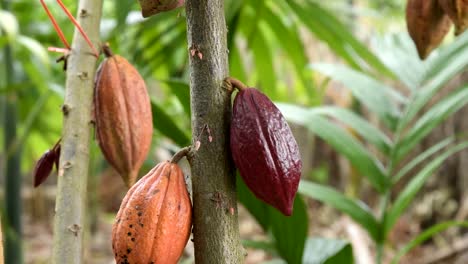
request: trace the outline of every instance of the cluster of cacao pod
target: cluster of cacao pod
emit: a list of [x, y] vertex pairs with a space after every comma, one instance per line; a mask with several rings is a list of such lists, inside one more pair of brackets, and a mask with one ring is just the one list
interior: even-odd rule
[[256, 89], [247, 87], [238, 80], [227, 77], [226, 82], [239, 90], [234, 100], [231, 126], [230, 131], [230, 146], [234, 162], [246, 184], [256, 197], [273, 206], [287, 216], [291, 215], [294, 201], [301, 175], [302, 164], [298, 146], [287, 122], [279, 110], [268, 97]]
[[134, 185], [130, 189], [123, 200], [112, 229], [112, 246], [116, 263], [176, 263], [182, 254], [191, 232], [191, 221], [192, 209], [190, 199], [186, 187], [182, 170], [174, 159], [160, 163]]
[[408, 0], [406, 8], [406, 18], [408, 31], [417, 48], [420, 59], [425, 59], [434, 48], [438, 47], [450, 29], [452, 22], [455, 26], [455, 35], [459, 35], [465, 31], [468, 26], [468, 0]]

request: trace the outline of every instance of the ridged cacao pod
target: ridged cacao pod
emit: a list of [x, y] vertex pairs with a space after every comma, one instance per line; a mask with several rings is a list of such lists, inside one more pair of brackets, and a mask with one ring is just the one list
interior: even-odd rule
[[158, 13], [172, 10], [181, 6], [184, 4], [184, 0], [139, 0], [139, 3], [141, 7], [142, 11], [142, 16], [144, 17], [148, 17], [154, 15]]
[[302, 163], [297, 143], [286, 121], [280, 111], [267, 96], [253, 88], [246, 88], [239, 91], [234, 100], [232, 120], [230, 134], [230, 146], [234, 162], [249, 189], [260, 199], [273, 206], [286, 215], [291, 215], [295, 196], [300, 179]]
[[451, 20], [444, 12], [436, 0], [408, 0], [406, 8], [406, 19], [408, 31], [416, 46], [420, 58], [425, 59], [433, 49], [439, 46], [443, 39], [450, 29], [451, 24]]
[[153, 263], [176, 263], [182, 254], [191, 232], [191, 216], [192, 212], [190, 199], [185, 184], [183, 173], [178, 165], [167, 161], [159, 164], [133, 186], [126, 195], [118, 212], [112, 231], [112, 246], [116, 263], [142, 264]]
[[450, 18], [455, 26], [455, 35], [459, 35], [463, 33], [468, 27], [468, 0], [438, 0], [441, 7], [444, 11]]
[[128, 187], [134, 184], [140, 169], [148, 153], [151, 143], [153, 130], [151, 106], [149, 97], [144, 80], [133, 66], [125, 59], [118, 55], [113, 55], [107, 50], [107, 57], [101, 64], [97, 74], [96, 80], [94, 102], [94, 108], [96, 128], [96, 136], [100, 147], [106, 159], [117, 171], [121, 175]]

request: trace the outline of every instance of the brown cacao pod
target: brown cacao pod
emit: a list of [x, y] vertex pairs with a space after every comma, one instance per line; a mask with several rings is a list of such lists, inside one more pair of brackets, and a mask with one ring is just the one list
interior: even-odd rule
[[451, 19], [455, 26], [455, 35], [459, 35], [463, 33], [468, 27], [468, 0], [438, 0], [440, 5], [443, 10]]
[[191, 216], [192, 212], [190, 199], [185, 184], [183, 173], [177, 164], [167, 161], [159, 164], [133, 186], [126, 195], [117, 214], [112, 231], [112, 246], [116, 263], [142, 264], [151, 263], [176, 263], [182, 254], [191, 232]]
[[439, 46], [443, 39], [450, 29], [451, 23], [450, 18], [444, 12], [436, 0], [408, 0], [406, 8], [406, 19], [408, 31], [416, 46], [420, 58], [425, 59], [433, 49]]
[[249, 189], [260, 199], [273, 206], [286, 215], [291, 215], [294, 201], [300, 179], [302, 165], [299, 150], [294, 137], [287, 123], [278, 108], [261, 92], [253, 88], [240, 89], [234, 100], [232, 120], [230, 134], [230, 146], [234, 162]]
[[96, 128], [96, 134], [99, 145], [106, 159], [119, 173], [129, 187], [134, 184], [138, 173], [148, 153], [151, 143], [153, 130], [151, 106], [149, 97], [144, 80], [133, 66], [125, 59], [118, 55], [113, 55], [107, 50], [107, 57], [101, 64], [97, 74], [95, 89], [94, 104], [94, 108]]
[[141, 7], [142, 11], [142, 16], [144, 17], [148, 17], [156, 14], [162, 12], [169, 11], [176, 8], [181, 6], [184, 4], [184, 0], [139, 0], [139, 3]]

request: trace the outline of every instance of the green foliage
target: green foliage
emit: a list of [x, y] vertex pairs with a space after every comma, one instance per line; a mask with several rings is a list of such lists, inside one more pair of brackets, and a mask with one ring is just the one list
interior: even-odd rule
[[353, 251], [351, 245], [347, 241], [339, 240], [328, 239], [318, 238], [308, 238], [306, 245], [305, 252], [307, 252], [304, 256], [303, 263], [314, 264], [354, 264], [353, 255]]
[[393, 259], [391, 263], [394, 264], [398, 264], [403, 256], [417, 246], [423, 243], [429, 239], [436, 234], [445, 230], [452, 227], [461, 227], [468, 228], [468, 222], [452, 221], [446, 221], [448, 222], [443, 222], [435, 225], [427, 229], [418, 235], [414, 238], [398, 251], [397, 255]]
[[[274, 100], [288, 103], [278, 105], [291, 122], [302, 124], [324, 139], [351, 162], [376, 190], [386, 195], [401, 177], [412, 176], [412, 182], [385, 211], [385, 216], [379, 220], [361, 201], [349, 198], [330, 187], [304, 181], [300, 185], [300, 194], [325, 202], [341, 210], [367, 229], [372, 238], [377, 241], [383, 239], [395, 221], [407, 207], [422, 184], [453, 152], [465, 147], [465, 143], [455, 144], [454, 139], [443, 141], [421, 154], [399, 172], [393, 170], [426, 135], [468, 101], [467, 86], [463, 86], [441, 100], [421, 117], [416, 117], [445, 84], [466, 67], [468, 62], [468, 34], [462, 35], [449, 45], [432, 54], [426, 62], [420, 62], [411, 43], [405, 37], [389, 36], [374, 44], [379, 53], [374, 53], [353, 35], [342, 19], [328, 9], [323, 1], [299, 0], [269, 1], [241, 0], [225, 1], [231, 74], [252, 86], [259, 88]], [[109, 41], [113, 51], [129, 59], [139, 70], [151, 86], [151, 91], [157, 90], [152, 99], [155, 129], [176, 145], [184, 146], [190, 143], [190, 99], [188, 83], [188, 49], [183, 8], [141, 20], [136, 3], [130, 1], [123, 3], [115, 1], [104, 5], [103, 42]], [[50, 63], [54, 55], [48, 54], [45, 48], [51, 46], [62, 47], [44, 12], [30, 12], [31, 8], [40, 10], [39, 1], [18, 0], [13, 4], [14, 14], [0, 10], [0, 48], [9, 43], [14, 44], [15, 66], [23, 75], [14, 86], [4, 87], [0, 80], [1, 95], [15, 94], [19, 97], [20, 121], [18, 146], [24, 146], [29, 159], [21, 166], [30, 170], [35, 160], [58, 139], [60, 134], [64, 76], [61, 66]], [[350, 256], [351, 246], [343, 242], [323, 240], [307, 240], [307, 213], [301, 196], [297, 195], [293, 216], [289, 218], [283, 216], [259, 200], [239, 181], [239, 199], [270, 236], [263, 246], [290, 263], [298, 263], [323, 250], [331, 260], [341, 256]], [[350, 89], [357, 100], [370, 111], [391, 131], [391, 135], [348, 109], [324, 106], [310, 108], [322, 102], [322, 83], [317, 83], [319, 73], [340, 82]], [[306, 31], [324, 44], [347, 65], [310, 64], [301, 37], [301, 31]], [[70, 41], [73, 27], [55, 3], [49, 6]], [[420, 171], [413, 173], [415, 166], [427, 161], [437, 154], [441, 154]], [[351, 128], [356, 135], [352, 135], [330, 119], [338, 120]], [[389, 78], [407, 89], [403, 93], [388, 83]], [[64, 0], [74, 14], [77, 8], [72, 0]], [[379, 156], [369, 149], [369, 145], [378, 150]], [[320, 263], [346, 263], [342, 262], [327, 262], [324, 257]]]
[[[436, 93], [456, 75], [468, 67], [468, 32], [449, 45], [443, 47], [424, 64], [416, 63], [419, 67], [412, 68], [404, 67], [405, 59], [399, 60], [390, 56], [382, 58], [399, 79], [394, 81], [408, 85], [409, 96], [405, 100], [397, 88], [387, 85], [384, 80], [379, 80], [367, 73], [357, 71], [346, 66], [338, 66], [327, 64], [315, 64], [312, 68], [343, 84], [351, 90], [355, 98], [393, 132], [387, 137], [384, 128], [380, 131], [368, 121], [345, 109], [322, 106], [311, 108], [304, 108], [289, 104], [279, 104], [280, 108], [288, 120], [304, 126], [327, 142], [337, 151], [345, 156], [362, 175], [366, 177], [375, 189], [381, 193], [383, 203], [380, 209], [383, 213], [380, 219], [375, 218], [370, 210], [363, 209], [361, 202], [350, 199], [329, 187], [302, 181], [300, 191], [304, 194], [324, 202], [346, 213], [367, 230], [377, 245], [381, 247], [392, 227], [408, 207], [418, 192], [430, 176], [453, 154], [468, 147], [468, 141], [455, 142], [454, 138], [447, 138], [418, 155], [406, 165], [400, 162], [409, 156], [411, 150], [427, 136], [431, 131], [461, 108], [468, 104], [468, 85], [463, 85], [447, 95], [440, 95]], [[394, 53], [416, 58], [414, 47], [410, 52], [407, 48], [408, 37], [398, 39], [403, 45], [393, 43]], [[405, 175], [411, 175], [409, 182], [403, 190], [398, 193], [392, 202], [389, 198], [394, 184]], [[425, 112], [420, 111], [436, 94], [441, 98]], [[373, 154], [365, 147], [367, 142], [381, 152], [379, 156]], [[351, 129], [347, 131], [327, 118], [332, 118], [345, 124]], [[425, 163], [419, 171], [414, 171], [415, 166]], [[400, 171], [396, 170], [400, 165], [404, 165]], [[401, 68], [410, 73], [404, 73]]]

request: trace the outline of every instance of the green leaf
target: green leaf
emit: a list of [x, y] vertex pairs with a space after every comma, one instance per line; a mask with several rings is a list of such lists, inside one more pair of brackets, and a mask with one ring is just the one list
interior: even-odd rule
[[[355, 113], [347, 109], [333, 106], [321, 106], [317, 107], [311, 108], [308, 111], [313, 114], [327, 115], [328, 116], [334, 118], [350, 127], [360, 136], [376, 146], [383, 154], [389, 154], [390, 148], [394, 145], [389, 138], [381, 131], [364, 119]], [[278, 107], [278, 108], [284, 112], [291, 111], [301, 111], [300, 107], [291, 104], [281, 103], [275, 103]], [[294, 110], [295, 108], [299, 108], [299, 110]]]
[[183, 108], [188, 117], [190, 118], [191, 114], [190, 101], [190, 89], [189, 84], [183, 81], [177, 80], [171, 79], [173, 80], [160, 81], [162, 82], [169, 86], [172, 93], [177, 97]]
[[250, 43], [254, 60], [255, 66], [255, 70], [259, 77], [257, 82], [263, 92], [264, 90], [272, 98], [277, 98], [277, 83], [273, 60], [273, 54], [271, 50], [271, 45], [269, 45], [264, 32], [259, 26], [254, 35], [253, 35], [251, 43]]
[[318, 71], [331, 78], [342, 83], [351, 90], [352, 94], [364, 105], [372, 112], [376, 114], [385, 122], [388, 127], [393, 128], [395, 125], [396, 120], [401, 114], [395, 103], [390, 100], [390, 98], [397, 102], [401, 103], [405, 101], [404, 97], [397, 92], [397, 91], [383, 83], [367, 75], [343, 66], [331, 64], [320, 63], [311, 65], [311, 68]]
[[342, 122], [354, 130], [360, 136], [376, 146], [383, 154], [389, 154], [391, 148], [393, 144], [389, 138], [381, 131], [364, 119], [355, 113], [347, 109], [333, 106], [322, 106], [311, 109], [311, 112], [314, 113], [327, 115], [338, 120]]
[[[399, 130], [403, 130], [413, 119], [417, 114], [434, 96], [442, 88], [457, 74], [468, 68], [468, 44], [464, 47], [448, 57], [443, 57], [439, 60], [446, 60], [448, 64], [443, 64], [442, 68], [437, 67], [438, 72], [430, 71], [432, 75], [428, 75], [427, 83], [415, 93], [406, 108], [402, 119], [399, 123]], [[468, 38], [467, 31], [463, 36], [464, 38]]]
[[14, 38], [15, 39], [19, 32], [19, 27], [18, 22], [16, 18], [13, 14], [9, 12], [4, 10], [0, 10], [0, 29], [5, 32], [6, 35], [11, 42]]
[[42, 46], [43, 45], [34, 39], [26, 36], [20, 35], [17, 39], [18, 43], [29, 51], [30, 53], [38, 58], [42, 64], [48, 68], [50, 64], [49, 59], [49, 55], [48, 57], [47, 50]]
[[423, 232], [415, 237], [402, 248], [398, 252], [396, 256], [393, 259], [391, 263], [396, 264], [400, 263], [400, 259], [407, 253], [417, 246], [421, 244], [426, 241], [434, 235], [447, 229], [451, 227], [458, 226], [468, 228], [468, 221], [461, 222], [459, 221], [446, 221], [448, 222], [443, 222], [435, 225], [427, 229]]
[[444, 152], [438, 156], [425, 166], [422, 170], [418, 172], [406, 186], [398, 195], [393, 205], [390, 209], [385, 215], [384, 220], [384, 228], [385, 236], [389, 232], [400, 216], [409, 205], [417, 193], [421, 188], [429, 177], [442, 165], [445, 160], [455, 153], [467, 147], [468, 147], [468, 141], [466, 141], [452, 147]]
[[256, 198], [254, 194], [250, 191], [242, 179], [238, 172], [236, 173], [236, 179], [237, 193], [238, 199], [246, 208], [249, 212], [257, 221], [263, 229], [268, 232], [270, 224], [269, 214], [269, 210], [271, 210], [267, 204]]
[[172, 140], [178, 145], [183, 146], [190, 144], [190, 136], [175, 123], [171, 115], [168, 114], [156, 101], [152, 99], [151, 102], [152, 111], [153, 119], [153, 125], [155, 129], [159, 130], [162, 134], [166, 136]]
[[334, 147], [334, 149], [348, 158], [358, 171], [368, 178], [371, 183], [379, 192], [383, 192], [390, 187], [390, 181], [386, 175], [382, 164], [375, 157], [375, 155], [369, 153], [368, 151], [361, 143], [342, 128], [316, 113], [312, 113], [305, 109], [298, 107], [286, 107], [282, 106], [281, 110], [287, 120], [304, 126]]
[[299, 193], [314, 199], [318, 200], [339, 210], [349, 216], [366, 230], [375, 241], [379, 241], [380, 226], [375, 217], [373, 216], [372, 211], [361, 202], [355, 201], [345, 196], [332, 188], [303, 180], [301, 180], [299, 187]]
[[310, 238], [307, 240], [306, 247], [304, 257], [302, 263], [313, 264], [352, 264], [354, 263], [352, 247], [349, 242], [341, 240], [320, 238]]
[[[435, 56], [429, 57], [426, 64], [428, 68], [424, 75], [424, 80], [429, 80], [434, 78], [434, 76], [447, 74], [444, 70], [452, 64], [454, 60], [461, 62], [463, 59], [467, 60], [468, 56], [468, 31], [465, 31], [463, 34], [455, 38], [453, 42], [448, 45], [445, 45], [437, 49], [437, 52], [434, 53]], [[462, 67], [463, 63], [454, 68], [457, 72], [457, 68]]]
[[396, 183], [410, 171], [415, 167], [428, 158], [450, 144], [454, 141], [454, 137], [450, 137], [445, 139], [434, 145], [417, 156], [411, 160], [411, 161], [398, 171], [398, 172], [392, 179], [393, 183]]
[[258, 249], [274, 254], [275, 256], [277, 253], [275, 246], [275, 244], [269, 241], [262, 241], [246, 240], [242, 240], [242, 244], [245, 248], [249, 248]]
[[[306, 94], [311, 100], [318, 96], [316, 91], [315, 84], [311, 79], [310, 74], [307, 74], [305, 70], [308, 62], [303, 43], [300, 38], [300, 35], [297, 23], [293, 23], [287, 12], [291, 12], [291, 11], [288, 5], [277, 1], [268, 1], [266, 4], [266, 8], [262, 10], [262, 19], [264, 19], [267, 25], [261, 24], [264, 26], [269, 28], [273, 33], [276, 40], [275, 42], [279, 44], [284, 52], [285, 57], [291, 60], [297, 75], [305, 89]], [[281, 54], [274, 57], [282, 59]]]
[[377, 54], [382, 61], [392, 70], [400, 81], [405, 84], [410, 91], [414, 91], [419, 88], [424, 79], [424, 74], [426, 71], [426, 61], [421, 61], [418, 56], [416, 49], [412, 40], [406, 32], [402, 33], [396, 34], [385, 34], [385, 36], [373, 38], [373, 43], [374, 49], [379, 51]]
[[359, 69], [363, 68], [362, 61], [366, 62], [370, 67], [387, 76], [393, 78], [393, 74], [373, 53], [369, 51], [369, 48], [353, 36], [349, 29], [338, 20], [335, 15], [326, 10], [316, 3], [309, 1], [304, 5], [297, 4], [295, 0], [288, 0], [287, 2], [291, 7], [304, 25], [320, 39], [326, 42], [332, 50], [348, 62], [354, 68]]
[[238, 199], [254, 217], [266, 232], [271, 231], [271, 234], [275, 242], [275, 247], [278, 254], [289, 263], [300, 263], [301, 261], [308, 228], [308, 221], [306, 208], [304, 203], [299, 195], [296, 195], [292, 216], [285, 216], [276, 209], [256, 198], [252, 192], [247, 187], [237, 172], [237, 185]]
[[116, 29], [121, 28], [125, 23], [129, 12], [130, 12], [135, 1], [118, 1], [120, 2], [115, 1], [114, 4], [115, 18], [116, 16], [117, 24]]
[[270, 222], [272, 234], [274, 238], [276, 247], [279, 255], [289, 263], [301, 263], [308, 231], [308, 218], [305, 204], [300, 196], [301, 195], [296, 195], [294, 203], [293, 212], [292, 216], [285, 216], [277, 210], [270, 207]]
[[396, 151], [395, 160], [399, 161], [411, 150], [426, 136], [437, 126], [457, 111], [468, 103], [468, 86], [463, 86], [444, 98], [435, 105], [430, 108], [416, 123], [407, 134], [405, 134], [401, 141], [396, 144]]

